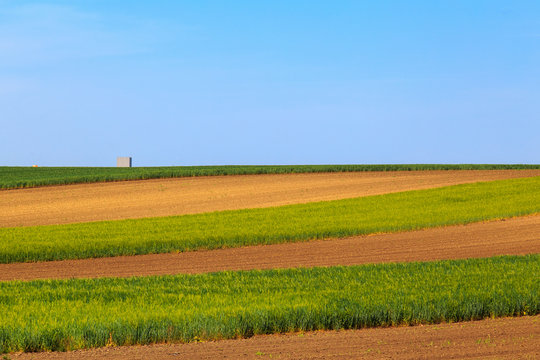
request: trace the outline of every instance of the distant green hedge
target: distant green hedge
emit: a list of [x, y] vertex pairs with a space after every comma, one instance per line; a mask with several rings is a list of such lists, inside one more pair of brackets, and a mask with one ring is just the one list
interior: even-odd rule
[[105, 167], [0, 167], [0, 189], [7, 189], [53, 185], [144, 179], [204, 176], [227, 175], [268, 174], [299, 173], [330, 172], [394, 171], [435, 170], [492, 170], [515, 169], [540, 169], [540, 165], [512, 164], [390, 164], [386, 165], [268, 165], [262, 166], [258, 165], [196, 166], [157, 167], [141, 167], [127, 168]]

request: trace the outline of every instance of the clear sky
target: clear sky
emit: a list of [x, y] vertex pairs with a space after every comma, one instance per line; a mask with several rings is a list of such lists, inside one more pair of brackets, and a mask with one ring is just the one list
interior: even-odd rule
[[116, 156], [132, 156], [134, 166], [243, 164], [414, 163], [540, 163], [540, 1], [453, 0], [397, 1], [298, 1], [294, 0], [238, 1], [122, 1], [118, 0], [50, 1], [0, 0], [0, 165], [85, 166], [115, 166]]

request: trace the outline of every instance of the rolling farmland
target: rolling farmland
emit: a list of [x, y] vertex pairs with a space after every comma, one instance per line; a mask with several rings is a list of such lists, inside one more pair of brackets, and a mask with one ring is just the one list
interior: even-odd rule
[[532, 253], [540, 253], [540, 216], [526, 216], [501, 220], [404, 232], [319, 240], [303, 242], [250, 246], [235, 248], [177, 253], [171, 253], [55, 261], [0, 264], [0, 280], [18, 280], [118, 277], [176, 274], [183, 273], [189, 274], [224, 271], [324, 266], [349, 265], [390, 262], [431, 261], [435, 260], [477, 258], [505, 255], [522, 255]]
[[2, 298], [1, 314], [12, 314], [0, 326], [0, 351], [23, 351], [64, 350], [107, 345], [107, 340], [116, 345], [144, 344], [178, 340], [189, 342], [195, 339], [214, 340], [284, 332], [329, 329], [352, 329], [380, 326], [408, 325], [482, 319], [492, 317], [536, 314], [540, 312], [540, 281], [530, 274], [540, 273], [540, 254], [520, 257], [501, 257], [481, 259], [419, 263], [257, 271], [117, 279], [67, 280], [0, 283]]
[[301, 203], [334, 200], [446, 186], [484, 181], [540, 176], [540, 169], [523, 170], [452, 170], [381, 172], [377, 171], [338, 173], [276, 174], [215, 176], [148, 180], [54, 186], [3, 192], [0, 198], [0, 227], [43, 225], [148, 217], [179, 215], [251, 208], [270, 207]]
[[202, 249], [214, 249], [261, 244], [268, 244], [377, 233], [402, 231], [502, 218], [536, 213], [540, 211], [540, 177], [533, 177], [460, 185], [431, 189], [357, 198], [260, 209], [251, 209], [157, 218], [32, 227], [0, 228], [0, 263], [70, 259], [190, 251]]
[[[173, 174], [156, 167], [154, 177], [195, 176], [189, 180], [196, 186], [212, 179], [215, 191], [200, 211], [183, 212], [169, 203], [162, 208], [174, 209], [164, 217], [149, 217], [162, 215], [157, 207], [133, 219], [91, 222], [74, 218], [51, 225], [13, 227], [12, 222], [0, 229], [0, 273], [10, 274], [0, 282], [0, 352], [67, 350], [105, 346], [230, 339], [260, 334], [337, 329], [363, 329], [367, 327], [398, 326], [391, 331], [406, 334], [399, 325], [467, 321], [509, 316], [536, 319], [540, 311], [540, 283], [534, 274], [540, 273], [540, 179], [535, 166], [471, 166], [423, 165], [394, 168], [360, 166], [342, 167], [220, 167]], [[47, 168], [37, 168], [44, 172], [34, 177], [22, 174], [0, 178], [7, 188], [72, 183], [131, 179], [121, 172], [108, 179], [108, 168], [83, 173], [89, 169], [54, 169], [57, 174], [47, 179]], [[314, 179], [306, 174], [235, 176], [251, 183], [237, 190], [244, 198], [225, 210], [219, 204], [232, 188], [235, 174], [257, 174], [266, 172], [280, 173], [313, 172]], [[30, 191], [62, 188], [66, 201], [75, 193], [69, 187], [97, 186], [89, 184], [33, 189], [14, 189], [0, 193], [18, 196]], [[354, 172], [371, 171], [370, 182], [359, 181]], [[118, 272], [105, 264], [133, 261]], [[79, 274], [61, 269], [94, 268], [99, 271]], [[296, 186], [277, 181], [282, 176], [295, 176]], [[266, 188], [272, 190], [272, 201], [261, 201]], [[124, 186], [138, 182], [116, 182], [103, 187]], [[235, 266], [235, 260], [249, 259], [248, 266]], [[180, 193], [186, 189], [178, 186], [171, 193]], [[278, 192], [279, 186], [291, 186], [286, 191]], [[420, 169], [446, 169], [442, 171], [425, 170], [422, 177]], [[314, 184], [317, 191], [304, 193]], [[527, 319], [523, 328], [534, 327]], [[15, 187], [12, 180], [18, 176], [20, 181]], [[534, 344], [538, 335], [530, 332]], [[526, 339], [520, 348], [529, 348]], [[175, 202], [189, 201], [179, 196]], [[86, 259], [55, 262], [60, 259]], [[164, 266], [152, 272], [157, 263]]]
[[513, 359], [517, 353], [521, 359], [534, 358], [538, 353], [538, 347], [534, 340], [540, 336], [540, 316], [525, 316], [523, 317], [497, 318], [474, 321], [405, 327], [382, 327], [353, 330], [321, 331], [266, 335], [256, 335], [247, 339], [224, 340], [212, 342], [195, 342], [184, 344], [173, 343], [136, 346], [105, 347], [88, 350], [81, 350], [64, 353], [27, 353], [17, 354], [14, 358], [23, 360], [58, 359], [93, 359], [100, 358], [115, 359], [174, 359], [180, 356], [190, 359], [215, 359], [219, 358], [246, 359], [262, 358], [309, 359], [347, 358], [360, 357], [364, 359], [396, 358], [410, 360], [429, 354], [429, 358], [436, 359], [472, 357], [481, 358]]

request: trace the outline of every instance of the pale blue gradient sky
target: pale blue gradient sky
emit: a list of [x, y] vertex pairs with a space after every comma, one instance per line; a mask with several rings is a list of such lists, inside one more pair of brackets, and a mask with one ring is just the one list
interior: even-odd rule
[[85, 166], [114, 166], [116, 156], [134, 156], [134, 166], [239, 164], [406, 163], [540, 163], [540, 1], [532, 1], [180, 1], [48, 1], [0, 0], [0, 165]]

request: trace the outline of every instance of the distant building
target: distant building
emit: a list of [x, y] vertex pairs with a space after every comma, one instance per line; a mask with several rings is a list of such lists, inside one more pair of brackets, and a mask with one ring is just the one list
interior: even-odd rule
[[132, 167], [132, 158], [130, 157], [117, 157], [117, 167]]

